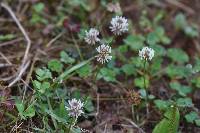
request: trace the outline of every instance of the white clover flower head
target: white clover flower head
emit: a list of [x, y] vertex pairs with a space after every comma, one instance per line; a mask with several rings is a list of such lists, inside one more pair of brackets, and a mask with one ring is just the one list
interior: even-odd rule
[[107, 61], [111, 60], [112, 56], [110, 55], [111, 53], [111, 47], [107, 45], [103, 44], [98, 47], [96, 49], [98, 53], [99, 54], [95, 56], [97, 59], [97, 61], [103, 64], [106, 62], [109, 62]]
[[82, 100], [78, 100], [74, 98], [74, 99], [68, 101], [69, 105], [69, 106], [64, 107], [69, 111], [69, 115], [72, 117], [78, 118], [80, 116], [82, 116], [80, 115], [84, 113], [83, 110], [83, 106], [84, 104], [80, 101]]
[[128, 21], [125, 17], [119, 16], [115, 16], [117, 17], [112, 18], [111, 22], [111, 26], [109, 28], [111, 29], [111, 33], [112, 32], [116, 35], [122, 35], [120, 34], [124, 33], [128, 31], [128, 25], [129, 27]]
[[152, 60], [152, 59], [154, 56], [154, 50], [151, 48], [147, 47], [143, 47], [142, 50], [139, 50], [139, 55], [141, 59], [148, 60]]
[[84, 39], [85, 39], [86, 43], [93, 45], [97, 42], [101, 40], [98, 38], [99, 34], [99, 31], [97, 29], [93, 28], [92, 27], [89, 31], [85, 31], [86, 33], [86, 35]]

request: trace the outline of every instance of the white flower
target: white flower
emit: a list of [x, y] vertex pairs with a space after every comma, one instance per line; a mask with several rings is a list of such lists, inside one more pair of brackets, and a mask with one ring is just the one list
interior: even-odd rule
[[119, 16], [117, 16], [113, 18], [112, 17], [111, 24], [110, 28], [112, 32], [116, 35], [120, 35], [125, 32], [128, 31], [128, 24], [129, 26], [128, 21], [125, 17]]
[[98, 53], [98, 55], [96, 57], [98, 62], [102, 63], [103, 65], [106, 61], [107, 63], [110, 59], [111, 61], [112, 56], [110, 55], [111, 53], [111, 47], [107, 45], [103, 44], [98, 47], [96, 49]]
[[154, 56], [154, 50], [151, 48], [147, 47], [143, 47], [142, 50], [139, 51], [139, 57], [140, 55], [141, 59], [148, 60], [152, 60], [152, 59]]
[[80, 116], [82, 116], [80, 115], [84, 113], [82, 107], [83, 109], [83, 104], [80, 100], [74, 99], [73, 99], [68, 101], [69, 105], [70, 106], [66, 106], [66, 108], [69, 112], [69, 115], [72, 117], [78, 118]]
[[94, 28], [92, 28], [88, 31], [84, 31], [86, 32], [86, 37], [84, 38], [87, 43], [93, 45], [97, 42], [101, 40], [98, 38], [99, 32], [99, 31]]

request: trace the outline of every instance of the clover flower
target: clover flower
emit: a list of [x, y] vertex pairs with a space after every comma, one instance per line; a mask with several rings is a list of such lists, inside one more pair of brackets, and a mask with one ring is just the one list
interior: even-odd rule
[[151, 48], [147, 47], [143, 47], [142, 50], [139, 51], [139, 57], [140, 55], [141, 59], [148, 60], [152, 60], [152, 59], [154, 56], [154, 50]]
[[112, 18], [111, 22], [111, 26], [109, 27], [114, 34], [116, 35], [120, 35], [125, 32], [128, 31], [128, 24], [129, 26], [128, 21], [125, 17], [119, 16], [115, 16], [117, 17]]
[[83, 102], [82, 104], [81, 100], [73, 99], [68, 101], [69, 105], [69, 106], [64, 107], [69, 111], [69, 115], [72, 117], [78, 118], [80, 116], [82, 116], [80, 115], [84, 113], [83, 110]]
[[96, 49], [98, 53], [98, 55], [96, 55], [97, 61], [103, 64], [106, 62], [109, 62], [107, 61], [111, 60], [112, 56], [110, 55], [111, 53], [111, 47], [107, 45], [103, 44], [98, 47]]
[[101, 40], [98, 38], [99, 34], [99, 31], [97, 29], [93, 28], [92, 27], [89, 31], [85, 31], [86, 33], [86, 34], [85, 38], [84, 38], [87, 43], [93, 45], [97, 42]]

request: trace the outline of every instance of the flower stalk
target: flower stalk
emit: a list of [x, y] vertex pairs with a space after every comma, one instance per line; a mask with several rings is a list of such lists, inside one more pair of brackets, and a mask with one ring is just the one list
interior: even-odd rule
[[143, 72], [143, 78], [144, 88], [146, 92], [145, 103], [146, 101], [146, 113], [148, 116], [149, 112], [149, 107], [148, 94], [148, 90], [146, 82], [146, 73], [147, 75], [146, 68], [147, 60], [144, 61]]

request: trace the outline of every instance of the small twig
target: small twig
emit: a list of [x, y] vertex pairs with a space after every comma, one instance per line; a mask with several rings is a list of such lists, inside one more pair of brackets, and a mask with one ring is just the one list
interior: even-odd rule
[[128, 122], [140, 131], [140, 133], [144, 133], [146, 132], [142, 129], [135, 123], [131, 120], [125, 117], [119, 117], [122, 119]]
[[17, 77], [10, 83], [8, 87], [10, 87], [14, 85], [15, 83], [21, 79], [21, 77], [28, 67], [30, 63], [30, 61], [28, 61], [25, 65], [20, 71]]
[[[29, 84], [31, 77], [32, 74], [34, 70], [34, 67], [38, 53], [38, 51], [37, 51], [34, 58], [33, 59], [29, 73], [28, 72], [25, 82], [24, 80], [25, 84], [24, 82], [25, 85], [23, 91], [24, 89], [24, 93], [23, 95], [22, 102], [24, 100], [27, 89], [27, 87], [31, 89], [32, 90], [33, 90], [29, 85]], [[23, 83], [23, 80], [22, 81]]]
[[1, 43], [0, 46], [1, 47], [9, 45], [14, 44], [23, 40], [23, 38], [19, 38], [9, 41]]
[[19, 68], [18, 74], [16, 78], [7, 86], [10, 87], [16, 83], [16, 82], [20, 80], [21, 77], [28, 67], [28, 66], [30, 62], [30, 60], [27, 64], [28, 54], [30, 49], [31, 43], [31, 41], [29, 37], [26, 32], [17, 18], [14, 13], [9, 6], [3, 3], [1, 3], [1, 6], [8, 11], [11, 16], [19, 28], [23, 34], [27, 42], [27, 46], [26, 49], [22, 62], [21, 66]]
[[0, 52], [0, 54], [6, 62], [10, 65], [12, 65], [12, 64], [9, 60], [4, 54]]
[[9, 81], [15, 77], [15, 75], [13, 75], [8, 77], [2, 78], [0, 76], [0, 81], [6, 81], [4, 82]]
[[107, 123], [106, 123], [104, 128], [104, 132], [102, 133], [107, 133]]
[[49, 42], [48, 43], [46, 46], [47, 47], [49, 47], [57, 40], [65, 33], [63, 32], [62, 32], [59, 34]]
[[0, 64], [0, 68], [8, 67], [12, 66], [12, 64]]

